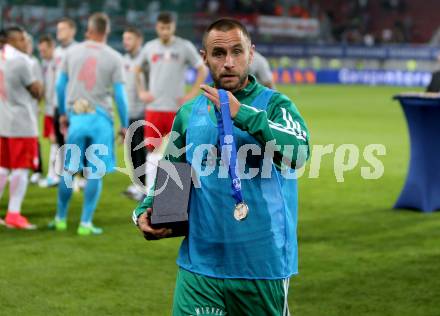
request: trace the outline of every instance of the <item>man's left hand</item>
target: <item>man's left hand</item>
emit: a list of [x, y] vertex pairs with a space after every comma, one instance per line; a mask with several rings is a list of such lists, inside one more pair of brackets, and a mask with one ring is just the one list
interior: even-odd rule
[[[204, 94], [208, 99], [214, 103], [216, 107], [220, 110], [220, 102], [219, 98], [218, 89], [209, 86], [204, 84], [203, 83], [200, 87], [204, 92]], [[230, 91], [226, 91], [228, 96], [230, 108], [231, 118], [235, 118], [235, 117], [238, 112], [241, 105], [240, 103]]]

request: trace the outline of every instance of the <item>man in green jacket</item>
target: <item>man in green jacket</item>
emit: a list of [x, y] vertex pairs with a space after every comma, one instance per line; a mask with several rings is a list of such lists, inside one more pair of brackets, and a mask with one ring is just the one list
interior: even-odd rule
[[[198, 183], [191, 190], [189, 210], [189, 233], [182, 243], [177, 261], [179, 268], [174, 296], [173, 315], [288, 315], [287, 296], [289, 278], [297, 272], [297, 243], [296, 236], [297, 214], [297, 186], [295, 170], [303, 165], [309, 156], [309, 134], [306, 126], [296, 107], [287, 96], [260, 85], [248, 72], [254, 51], [249, 34], [241, 23], [232, 19], [220, 19], [210, 25], [204, 34], [202, 56], [213, 77], [214, 86], [201, 85], [202, 94], [183, 105], [178, 112], [173, 125], [171, 138], [164, 159], [190, 163], [199, 176]], [[154, 194], [152, 193], [134, 210], [133, 219], [143, 233], [160, 239], [172, 234], [169, 228], [155, 229], [151, 227], [150, 219]], [[232, 167], [233, 155], [225, 178], [223, 154], [224, 143], [231, 144], [231, 139], [227, 140], [228, 133], [222, 133], [222, 126], [233, 120], [233, 138], [231, 149], [236, 145], [238, 149], [237, 167], [246, 165], [238, 177]], [[245, 205], [244, 220], [234, 212], [241, 206]], [[208, 176], [203, 172], [213, 160], [215, 168]], [[230, 115], [224, 116], [224, 107], [228, 102]], [[226, 135], [219, 145], [219, 135]], [[227, 90], [227, 103], [222, 90]]]

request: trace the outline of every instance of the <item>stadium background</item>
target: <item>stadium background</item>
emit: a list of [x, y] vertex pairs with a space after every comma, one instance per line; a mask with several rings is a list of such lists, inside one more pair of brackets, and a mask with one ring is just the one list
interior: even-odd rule
[[[437, 294], [440, 289], [439, 215], [393, 210], [392, 206], [402, 187], [408, 162], [409, 145], [405, 120], [398, 104], [391, 99], [394, 94], [404, 91], [423, 91], [437, 65], [436, 57], [439, 51], [436, 14], [440, 8], [438, 1], [369, 0], [349, 1], [117, 1], [1, 1], [1, 25], [21, 24], [36, 37], [46, 32], [54, 34], [57, 19], [65, 15], [72, 17], [80, 24], [77, 39], [82, 39], [87, 17], [92, 12], [103, 10], [112, 18], [111, 45], [121, 50], [121, 33], [128, 23], [142, 28], [147, 40], [154, 37], [154, 18], [159, 10], [172, 10], [178, 17], [178, 35], [191, 39], [199, 46], [201, 32], [206, 24], [221, 15], [236, 16], [246, 22], [260, 51], [269, 58], [279, 88], [295, 102], [309, 125], [313, 145], [356, 144], [361, 150], [368, 144], [385, 144], [388, 155], [381, 157], [385, 168], [384, 176], [377, 180], [363, 180], [360, 175], [360, 166], [368, 166], [361, 158], [358, 167], [345, 174], [345, 182], [337, 183], [334, 173], [334, 155], [323, 156], [319, 179], [308, 178], [309, 165], [300, 181], [300, 206], [299, 229], [300, 275], [291, 281], [289, 301], [293, 315], [439, 315]], [[138, 315], [168, 315], [170, 309], [176, 269], [175, 259], [180, 239], [146, 243], [129, 221], [135, 203], [124, 198], [120, 192], [130, 183], [127, 176], [116, 173], [105, 179], [103, 194], [96, 216], [96, 223], [105, 228], [105, 235], [94, 238], [79, 239], [72, 228], [66, 233], [57, 234], [43, 228], [54, 214], [56, 190], [30, 187], [23, 208], [41, 229], [31, 232], [0, 229], [0, 315]], [[69, 219], [70, 227], [75, 227], [79, 217], [81, 196], [78, 192], [73, 199]], [[118, 165], [123, 166], [123, 151], [118, 145]], [[4, 197], [0, 203], [2, 216], [7, 206]], [[43, 151], [47, 154], [48, 144], [43, 139]]]

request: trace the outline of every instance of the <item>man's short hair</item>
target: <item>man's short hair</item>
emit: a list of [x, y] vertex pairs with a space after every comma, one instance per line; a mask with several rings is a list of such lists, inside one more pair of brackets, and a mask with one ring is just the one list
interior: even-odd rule
[[45, 43], [50, 46], [54, 46], [55, 45], [55, 41], [51, 35], [49, 34], [45, 34], [41, 36], [40, 35], [39, 40], [40, 45], [41, 43]]
[[143, 38], [143, 35], [141, 31], [137, 27], [131, 26], [129, 26], [125, 28], [124, 32], [131, 33], [135, 35], [140, 38]]
[[15, 25], [7, 27], [4, 31], [4, 35], [6, 40], [11, 37], [13, 33], [24, 33], [25, 31], [22, 27]]
[[159, 22], [165, 24], [169, 24], [175, 22], [175, 20], [173, 14], [170, 12], [160, 12], [158, 16], [157, 17], [157, 22]]
[[3, 46], [6, 42], [6, 33], [4, 29], [0, 29], [0, 48], [3, 47]]
[[217, 30], [225, 32], [235, 29], [239, 29], [247, 39], [251, 42], [251, 38], [249, 33], [245, 26], [239, 21], [235, 19], [229, 18], [220, 18], [212, 23], [208, 26], [204, 33], [202, 42], [204, 50], [206, 47], [206, 39], [211, 30]]
[[74, 20], [68, 17], [64, 17], [62, 18], [57, 22], [60, 23], [66, 23], [71, 29], [76, 30], [76, 24]]
[[94, 32], [95, 30], [98, 34], [105, 35], [110, 33], [110, 20], [107, 14], [100, 12], [99, 13], [95, 13], [90, 16], [89, 18], [89, 22], [91, 22]]

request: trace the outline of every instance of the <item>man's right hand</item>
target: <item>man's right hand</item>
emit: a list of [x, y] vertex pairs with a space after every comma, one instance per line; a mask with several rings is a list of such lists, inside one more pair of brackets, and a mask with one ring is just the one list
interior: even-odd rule
[[172, 230], [168, 228], [164, 228], [156, 229], [151, 226], [151, 222], [150, 218], [152, 213], [152, 208], [148, 208], [145, 213], [141, 214], [138, 219], [138, 226], [141, 231], [146, 239], [151, 240], [164, 238], [172, 234]]
[[149, 91], [143, 90], [141, 91], [139, 91], [139, 99], [143, 102], [147, 104], [153, 102], [155, 98]]

